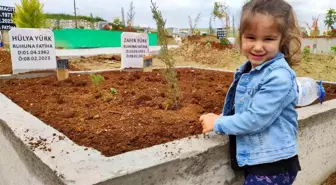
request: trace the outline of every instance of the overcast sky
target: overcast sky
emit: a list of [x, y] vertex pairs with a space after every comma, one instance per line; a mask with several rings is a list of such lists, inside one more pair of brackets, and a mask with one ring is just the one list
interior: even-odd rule
[[[188, 27], [188, 18], [189, 14], [193, 19], [200, 12], [202, 16], [198, 27], [208, 28], [210, 15], [214, 0], [152, 0], [156, 2], [164, 17], [167, 21], [166, 27], [175, 27], [184, 28]], [[116, 17], [121, 17], [121, 7], [124, 7], [125, 15], [127, 14], [131, 0], [76, 0], [76, 5], [78, 9], [78, 14], [83, 15], [90, 15], [91, 12], [95, 16], [99, 16], [109, 21]], [[322, 31], [326, 28], [323, 21], [325, 16], [326, 11], [330, 8], [336, 9], [336, 0], [286, 0], [293, 5], [299, 20], [299, 24], [303, 27], [307, 21], [311, 26], [312, 22], [312, 17], [316, 17], [320, 16], [319, 26]], [[150, 0], [134, 0], [135, 12], [135, 25], [146, 25], [154, 27], [154, 21], [153, 21], [150, 9]], [[73, 14], [73, 0], [41, 0], [44, 4], [44, 11], [48, 13], [62, 13]], [[236, 27], [239, 22], [240, 10], [243, 4], [244, 0], [227, 0], [225, 1], [229, 8], [230, 17], [235, 16]], [[0, 5], [13, 6], [17, 3], [20, 3], [20, 0], [1, 0]], [[217, 23], [213, 23], [213, 25], [219, 24], [218, 21]]]

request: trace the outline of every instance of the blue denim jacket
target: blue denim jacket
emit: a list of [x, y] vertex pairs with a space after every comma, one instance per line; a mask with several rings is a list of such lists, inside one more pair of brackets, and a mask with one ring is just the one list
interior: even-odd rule
[[[215, 121], [214, 132], [227, 135], [237, 135], [237, 160], [240, 167], [247, 165], [254, 165], [274, 162], [280, 160], [289, 158], [297, 155], [297, 145], [296, 141], [298, 126], [297, 118], [298, 116], [295, 109], [298, 99], [295, 73], [289, 66], [282, 53], [278, 53], [274, 58], [266, 62], [247, 73], [242, 73], [248, 62], [241, 66], [234, 75], [234, 80], [227, 94], [223, 111], [223, 115]], [[233, 107], [235, 111], [235, 115], [229, 115]]]

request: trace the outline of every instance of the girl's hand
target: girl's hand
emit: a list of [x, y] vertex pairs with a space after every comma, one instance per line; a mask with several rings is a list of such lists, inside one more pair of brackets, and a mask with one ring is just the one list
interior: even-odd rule
[[202, 132], [205, 133], [213, 131], [214, 126], [215, 122], [215, 120], [219, 117], [221, 116], [218, 115], [213, 113], [209, 113], [209, 114], [202, 115], [199, 120], [200, 123], [202, 124], [203, 130]]

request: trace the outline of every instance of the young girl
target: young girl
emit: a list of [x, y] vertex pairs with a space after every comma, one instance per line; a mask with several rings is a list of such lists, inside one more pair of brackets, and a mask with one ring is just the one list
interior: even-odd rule
[[298, 100], [295, 72], [289, 67], [297, 61], [301, 45], [299, 37], [300, 33], [292, 6], [283, 0], [252, 0], [243, 6], [239, 31], [240, 35], [239, 39], [241, 52], [248, 58], [248, 62], [242, 65], [234, 75], [234, 80], [227, 94], [223, 111], [223, 115], [207, 114], [200, 116], [200, 122], [203, 127], [203, 133], [214, 131], [219, 134], [230, 135], [231, 166], [234, 170], [243, 169], [245, 173], [245, 185], [253, 184], [288, 185], [292, 184], [298, 173], [301, 170], [297, 153], [297, 143], [296, 139], [298, 130], [297, 113], [295, 109]]

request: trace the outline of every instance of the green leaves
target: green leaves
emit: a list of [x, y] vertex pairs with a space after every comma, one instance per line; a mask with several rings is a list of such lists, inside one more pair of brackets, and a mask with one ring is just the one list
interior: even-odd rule
[[112, 96], [113, 96], [117, 94], [117, 90], [114, 88], [110, 88], [110, 92]]
[[212, 13], [215, 19], [216, 18], [223, 19], [226, 15], [227, 8], [228, 8], [224, 3], [220, 2], [216, 2], [215, 1], [214, 6]]
[[114, 18], [112, 24], [111, 22], [112, 30], [122, 30], [120, 29], [124, 28], [124, 23], [118, 18]]
[[40, 3], [39, 0], [21, 0], [21, 5], [16, 4], [16, 7], [13, 18], [12, 18], [17, 27], [22, 28], [43, 28], [47, 26], [47, 20], [45, 15], [43, 12], [43, 4]]
[[104, 77], [99, 74], [98, 75], [94, 74], [90, 74], [90, 79], [93, 84], [97, 87], [104, 81]]
[[336, 21], [336, 13], [335, 9], [329, 9], [327, 13], [324, 21], [326, 26], [329, 26], [327, 27], [332, 28], [332, 26]]
[[104, 81], [105, 80], [103, 76], [99, 74], [90, 74], [90, 79], [93, 84], [95, 87], [97, 92], [94, 97], [97, 98], [103, 97], [101, 98], [105, 99], [103, 100], [109, 102], [116, 98], [115, 95], [117, 94], [117, 90], [114, 88], [110, 88], [110, 91], [104, 90], [101, 86]]
[[160, 10], [159, 10], [157, 5], [151, 0], [151, 9], [153, 16], [154, 21], [156, 22], [158, 34], [158, 39], [161, 47], [160, 52], [160, 57], [164, 62], [166, 66], [164, 73], [166, 79], [168, 83], [168, 99], [166, 103], [166, 109], [172, 109], [176, 110], [176, 109], [180, 108], [179, 95], [180, 94], [179, 89], [178, 83], [177, 74], [175, 66], [175, 62], [173, 57], [169, 52], [168, 47], [168, 43], [166, 35], [165, 28], [166, 20], [164, 20]]
[[335, 53], [336, 55], [336, 46], [332, 46], [331, 49], [331, 51]]

